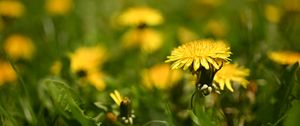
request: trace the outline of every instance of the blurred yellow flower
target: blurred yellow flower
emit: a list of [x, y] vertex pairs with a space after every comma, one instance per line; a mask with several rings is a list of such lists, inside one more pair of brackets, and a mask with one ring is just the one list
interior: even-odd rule
[[295, 12], [300, 12], [300, 1], [298, 0], [283, 0], [283, 5], [286, 11]]
[[210, 20], [207, 24], [205, 30], [210, 33], [217, 37], [224, 37], [227, 33], [227, 28], [224, 22], [215, 20]]
[[62, 63], [61, 62], [57, 60], [57, 61], [54, 62], [50, 68], [50, 73], [54, 75], [59, 75], [62, 68]]
[[172, 69], [177, 69], [182, 68], [185, 70], [189, 68], [194, 71], [198, 71], [201, 67], [203, 67], [207, 70], [211, 68], [219, 69], [222, 65], [225, 62], [229, 61], [229, 57], [231, 53], [230, 51], [230, 47], [222, 41], [217, 41], [209, 40], [203, 39], [205, 40], [199, 40], [190, 42], [180, 46], [172, 51], [170, 56], [167, 56], [167, 60], [164, 62], [173, 62], [172, 66]]
[[245, 79], [248, 75], [249, 77], [249, 69], [244, 68], [240, 67], [237, 66], [239, 65], [233, 64], [226, 64], [217, 72], [214, 78], [214, 81], [219, 85], [221, 90], [225, 90], [224, 89], [225, 84], [227, 88], [228, 89], [232, 92], [234, 91], [232, 87], [232, 82], [234, 82], [240, 84], [245, 88], [246, 88], [249, 83], [249, 81]]
[[1, 0], [0, 3], [0, 16], [15, 17], [13, 18], [20, 17], [24, 14], [25, 10], [25, 7], [24, 6], [20, 1], [16, 0]]
[[152, 88], [153, 86], [159, 89], [166, 89], [170, 87], [174, 84], [181, 79], [182, 72], [177, 70], [170, 71], [170, 65], [166, 64], [159, 64], [154, 66], [149, 69], [143, 70], [142, 74], [143, 82], [144, 86], [148, 88]]
[[4, 23], [0, 17], [0, 33], [4, 28]]
[[177, 30], [177, 34], [179, 41], [183, 43], [195, 40], [199, 38], [197, 34], [194, 32], [185, 27], [181, 27]]
[[125, 48], [129, 48], [137, 46], [139, 46], [144, 52], [149, 53], [153, 52], [160, 48], [162, 44], [162, 35], [158, 32], [154, 30], [149, 28], [144, 28], [146, 29], [134, 29], [127, 32], [123, 35], [122, 40], [123, 44]]
[[11, 82], [16, 81], [17, 77], [17, 76], [13, 68], [10, 63], [6, 61], [0, 60], [0, 72], [1, 70], [0, 75], [0, 86], [6, 83], [7, 83]]
[[300, 53], [296, 52], [288, 51], [276, 51], [274, 52], [270, 52], [268, 53], [268, 57], [275, 62], [283, 65], [289, 65], [293, 64], [297, 62], [300, 63]]
[[91, 72], [87, 73], [87, 79], [90, 84], [94, 86], [97, 90], [102, 91], [105, 89], [106, 85], [104, 81], [104, 76], [101, 72], [97, 71], [93, 70], [95, 71], [89, 71]]
[[273, 5], [269, 5], [271, 4], [267, 5], [266, 6], [264, 12], [266, 19], [270, 22], [274, 23], [278, 23], [280, 20], [281, 16], [281, 12], [279, 8]]
[[85, 70], [88, 71], [96, 69], [100, 67], [106, 59], [106, 50], [103, 48], [99, 46], [94, 46], [96, 47], [82, 47], [78, 48], [75, 52], [69, 55], [71, 60], [71, 71], [74, 73], [76, 73], [81, 70]]
[[15, 34], [10, 36], [5, 40], [4, 45], [4, 49], [5, 51], [13, 60], [24, 59], [28, 60], [31, 59], [34, 53], [35, 49], [35, 47], [31, 39], [26, 36]]
[[75, 52], [69, 55], [70, 56], [71, 64], [71, 72], [77, 75], [77, 77], [78, 77], [85, 82], [87, 82], [94, 86], [96, 89], [101, 91], [105, 89], [104, 75], [98, 70], [106, 59], [106, 50], [103, 48], [99, 46], [94, 46], [96, 47], [82, 47], [78, 48]]
[[160, 12], [157, 10], [151, 8], [145, 7], [134, 7], [130, 8], [124, 12], [119, 16], [119, 20], [120, 24], [125, 25], [132, 26], [132, 25], [136, 26], [143, 25], [147, 25], [151, 26], [160, 24], [163, 22], [163, 18]]
[[223, 0], [197, 0], [197, 1], [200, 5], [212, 7], [216, 7], [220, 6], [223, 2]]
[[45, 7], [47, 12], [51, 15], [65, 15], [70, 12], [73, 6], [73, 1], [71, 0], [46, 0], [46, 4]]

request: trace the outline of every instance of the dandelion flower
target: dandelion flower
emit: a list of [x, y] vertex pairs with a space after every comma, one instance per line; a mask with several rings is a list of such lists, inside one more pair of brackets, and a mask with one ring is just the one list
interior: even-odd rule
[[163, 18], [160, 12], [157, 10], [151, 8], [145, 7], [132, 7], [134, 8], [130, 8], [119, 16], [120, 24], [124, 25], [133, 26], [147, 25], [151, 26], [160, 24], [163, 22]]
[[98, 46], [94, 47], [82, 47], [77, 49], [74, 53], [70, 54], [71, 64], [71, 72], [75, 74], [84, 82], [86, 82], [94, 86], [96, 89], [101, 91], [105, 89], [104, 75], [99, 71], [99, 69], [105, 60], [107, 58], [105, 57], [106, 53], [105, 49]]
[[73, 1], [71, 0], [46, 0], [46, 4], [45, 7], [47, 12], [51, 15], [65, 15], [70, 12], [73, 6]]
[[104, 76], [101, 72], [97, 71], [90, 71], [92, 72], [88, 73], [87, 79], [90, 83], [91, 84], [97, 89], [97, 90], [102, 91], [105, 89], [106, 85], [104, 81]]
[[214, 78], [214, 80], [219, 86], [221, 90], [224, 90], [224, 86], [225, 86], [232, 92], [234, 91], [232, 87], [232, 82], [235, 82], [242, 85], [245, 89], [246, 88], [249, 81], [245, 79], [248, 75], [249, 77], [249, 69], [244, 68], [240, 67], [237, 66], [239, 65], [233, 64], [226, 64], [217, 72]]
[[24, 59], [28, 60], [31, 59], [35, 50], [35, 47], [31, 39], [25, 36], [16, 34], [14, 35], [12, 35], [7, 38], [4, 43], [4, 49], [5, 51], [11, 58], [15, 60]]
[[153, 86], [159, 89], [166, 89], [170, 87], [178, 81], [180, 80], [182, 74], [179, 70], [175, 70], [171, 71], [170, 69], [170, 65], [168, 64], [159, 64], [154, 66], [149, 69], [144, 70], [142, 75], [143, 79], [143, 84], [148, 88], [152, 88]]
[[11, 17], [15, 18], [20, 17], [22, 16], [25, 10], [25, 7], [24, 6], [20, 1], [16, 0], [4, 0], [0, 1], [0, 16]]
[[284, 7], [286, 11], [291, 12], [300, 12], [300, 1], [298, 0], [283, 0], [283, 7]]
[[126, 124], [133, 124], [133, 118], [135, 118], [135, 116], [131, 107], [131, 102], [129, 98], [125, 97], [124, 98], [120, 95], [119, 91], [116, 90], [112, 93], [110, 93], [111, 98], [112, 98], [119, 107], [120, 111], [120, 113], [118, 117], [120, 117], [121, 121]]
[[162, 37], [160, 33], [154, 30], [149, 28], [144, 28], [146, 29], [134, 29], [129, 31], [125, 33], [122, 39], [123, 44], [125, 48], [129, 48], [137, 46], [141, 48], [143, 52], [149, 53], [153, 52], [160, 48], [162, 44]]
[[297, 62], [300, 63], [300, 53], [296, 52], [288, 51], [275, 51], [277, 52], [272, 52], [268, 53], [268, 57], [275, 62], [283, 65], [289, 65], [293, 64]]
[[101, 66], [106, 59], [106, 52], [104, 48], [97, 46], [95, 47], [83, 47], [79, 48], [73, 53], [69, 55], [71, 60], [71, 71], [75, 73], [81, 70], [87, 70], [87, 71], [91, 70], [96, 69]]
[[278, 23], [281, 17], [281, 14], [279, 8], [273, 5], [267, 5], [265, 8], [265, 16], [268, 21], [274, 23]]
[[172, 51], [170, 56], [168, 56], [166, 62], [173, 62], [172, 66], [170, 67], [173, 69], [177, 69], [182, 68], [185, 70], [189, 68], [193, 70], [193, 71], [197, 71], [201, 68], [199, 67], [203, 67], [207, 70], [211, 68], [219, 69], [222, 65], [225, 62], [229, 61], [229, 57], [231, 53], [230, 51], [230, 47], [222, 41], [204, 40], [200, 40], [196, 41], [193, 41], [180, 46]]
[[12, 82], [16, 80], [17, 78], [17, 77], [16, 73], [11, 65], [11, 64], [6, 61], [4, 61], [0, 60], [0, 72], [1, 70], [0, 75], [0, 86], [4, 84], [5, 83]]

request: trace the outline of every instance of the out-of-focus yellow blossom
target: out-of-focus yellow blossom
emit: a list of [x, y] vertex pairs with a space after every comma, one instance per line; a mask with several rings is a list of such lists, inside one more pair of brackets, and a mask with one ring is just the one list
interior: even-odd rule
[[277, 51], [273, 52], [269, 52], [268, 54], [268, 57], [275, 62], [283, 65], [289, 65], [293, 64], [297, 62], [300, 63], [300, 53], [291, 51]]
[[73, 53], [68, 56], [70, 56], [71, 64], [71, 69], [72, 73], [76, 74], [79, 78], [85, 82], [87, 82], [94, 86], [97, 89], [101, 91], [105, 89], [105, 84], [104, 79], [103, 81], [104, 75], [98, 70], [106, 59], [106, 53], [105, 49], [99, 46], [94, 46], [96, 47], [83, 47], [79, 48]]
[[191, 41], [198, 39], [198, 35], [194, 32], [184, 27], [180, 27], [177, 32], [177, 34], [179, 41], [183, 43]]
[[4, 16], [11, 17], [15, 18], [20, 17], [24, 14], [25, 11], [25, 7], [24, 6], [20, 1], [16, 0], [1, 0], [0, 3], [0, 16]]
[[223, 2], [223, 0], [198, 0], [197, 2], [201, 5], [205, 6], [214, 7], [219, 7]]
[[65, 15], [71, 11], [73, 6], [73, 1], [71, 0], [46, 0], [46, 4], [45, 7], [47, 12], [51, 15]]
[[69, 55], [71, 59], [71, 70], [74, 74], [75, 73], [81, 70], [85, 70], [88, 71], [96, 69], [100, 67], [106, 59], [106, 50], [103, 48], [99, 46], [94, 46], [96, 47], [82, 47], [78, 48], [75, 52]]
[[145, 25], [143, 24], [151, 26], [160, 24], [163, 22], [163, 18], [160, 12], [157, 10], [147, 7], [132, 7], [127, 10], [119, 16], [119, 20], [120, 24], [128, 26], [134, 26]]
[[106, 85], [104, 81], [104, 76], [101, 72], [97, 71], [89, 71], [91, 72], [87, 74], [87, 78], [88, 82], [94, 86], [97, 90], [101, 91], [105, 89]]
[[300, 1], [298, 0], [283, 0], [283, 5], [286, 11], [295, 12], [300, 12]]
[[151, 52], [155, 51], [161, 47], [162, 43], [162, 35], [158, 32], [154, 30], [149, 28], [144, 28], [146, 29], [134, 29], [129, 31], [125, 33], [122, 39], [123, 44], [125, 48], [129, 48], [133, 47], [138, 46], [144, 51], [147, 53], [151, 53]]
[[244, 68], [240, 67], [237, 66], [239, 65], [233, 64], [226, 64], [217, 72], [214, 78], [214, 81], [219, 85], [221, 90], [224, 90], [225, 85], [232, 93], [234, 91], [232, 87], [232, 83], [234, 82], [238, 84], [241, 84], [245, 89], [249, 83], [249, 81], [245, 79], [248, 75], [249, 77], [249, 69]]
[[205, 40], [199, 40], [190, 42], [182, 45], [172, 51], [170, 56], [166, 57], [169, 58], [164, 62], [173, 62], [172, 66], [170, 67], [173, 69], [177, 69], [182, 68], [185, 70], [189, 68], [194, 71], [198, 71], [201, 67], [203, 67], [207, 70], [211, 68], [219, 69], [222, 65], [224, 63], [228, 61], [229, 61], [229, 57], [231, 53], [230, 48], [225, 42], [221, 41], [215, 41], [207, 39], [203, 39]]
[[4, 28], [4, 24], [1, 18], [0, 19], [0, 33]]
[[279, 8], [273, 5], [269, 5], [271, 4], [267, 5], [266, 5], [264, 13], [266, 18], [269, 22], [276, 23], [278, 23], [281, 17], [281, 12]]
[[178, 81], [179, 81], [182, 76], [182, 72], [178, 70], [175, 70], [171, 71], [170, 69], [170, 65], [166, 64], [159, 64], [154, 66], [149, 69], [147, 69], [142, 72], [143, 82], [144, 86], [148, 88], [152, 88], [153, 86], [159, 89], [166, 89], [170, 87]]
[[227, 33], [227, 28], [224, 22], [215, 20], [211, 20], [207, 23], [206, 27], [206, 31], [212, 34], [217, 37], [224, 37]]
[[26, 36], [15, 34], [16, 35], [12, 35], [7, 38], [4, 43], [4, 49], [5, 51], [13, 60], [24, 59], [28, 60], [31, 59], [35, 51], [35, 47], [31, 39]]
[[59, 61], [55, 61], [50, 68], [50, 73], [54, 75], [59, 75], [61, 71], [62, 67], [62, 63]]
[[7, 83], [11, 82], [16, 81], [17, 77], [17, 76], [13, 68], [10, 63], [6, 61], [0, 60], [0, 72], [1, 70], [0, 75], [0, 86], [6, 83]]

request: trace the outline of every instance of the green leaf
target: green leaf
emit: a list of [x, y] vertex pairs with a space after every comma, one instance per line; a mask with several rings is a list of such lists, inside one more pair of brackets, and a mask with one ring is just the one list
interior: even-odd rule
[[288, 110], [287, 117], [284, 122], [284, 126], [297, 126], [299, 125], [300, 109], [300, 102], [296, 103], [289, 111]]
[[291, 95], [292, 97], [292, 92], [295, 87], [296, 82], [295, 81], [296, 76], [296, 72], [300, 64], [296, 63], [295, 64], [287, 68], [284, 72], [281, 79], [280, 85], [277, 91], [278, 92], [275, 92], [276, 101], [274, 110], [275, 120], [273, 121], [277, 122], [285, 115], [287, 111], [290, 107], [292, 102]]
[[192, 115], [192, 118], [196, 124], [200, 125], [201, 126], [213, 126], [212, 118], [210, 118], [209, 113], [208, 115], [205, 109], [204, 103], [204, 99], [205, 95], [204, 97], [201, 92], [197, 91], [196, 91], [192, 97], [192, 104], [191, 102], [192, 106], [193, 112], [197, 118], [197, 121], [195, 117], [194, 119]]
[[79, 96], [66, 84], [64, 82], [57, 79], [46, 79], [42, 81], [42, 82], [39, 89], [40, 96], [42, 100], [44, 105], [49, 109], [52, 110], [52, 109], [57, 110], [65, 117], [69, 119], [70, 118], [74, 118], [79, 121], [81, 125], [86, 126], [95, 125], [95, 123], [92, 119], [92, 118], [85, 115], [83, 110], [79, 106], [82, 105], [82, 101], [81, 101]]

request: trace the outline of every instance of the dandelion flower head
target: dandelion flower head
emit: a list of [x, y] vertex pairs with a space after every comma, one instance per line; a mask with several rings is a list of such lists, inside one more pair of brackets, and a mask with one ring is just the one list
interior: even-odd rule
[[265, 10], [265, 16], [268, 21], [274, 23], [278, 23], [280, 21], [281, 15], [280, 9], [274, 5], [266, 5]]
[[15, 81], [17, 79], [17, 75], [10, 63], [6, 61], [0, 60], [0, 72], [1, 70], [0, 75], [0, 86], [4, 84], [4, 83], [11, 82]]
[[249, 77], [249, 69], [244, 68], [240, 67], [237, 66], [239, 65], [233, 64], [226, 64], [217, 72], [214, 78], [214, 80], [219, 86], [221, 90], [224, 90], [224, 86], [225, 86], [232, 92], [234, 91], [232, 87], [232, 82], [234, 82], [240, 84], [245, 88], [247, 87], [247, 84], [249, 84], [249, 81], [245, 79], [248, 75]]
[[89, 71], [95, 69], [96, 69], [101, 66], [104, 61], [105, 61], [106, 57], [106, 53], [105, 49], [99, 46], [94, 46], [96, 47], [81, 47], [77, 49], [74, 53], [70, 54], [71, 64], [71, 71], [75, 73], [81, 70]]
[[15, 17], [13, 18], [20, 17], [24, 14], [25, 9], [24, 5], [19, 1], [17, 0], [1, 0], [0, 3], [0, 16]]
[[211, 68], [219, 69], [222, 65], [224, 63], [230, 60], [229, 57], [231, 53], [230, 48], [226, 43], [222, 41], [204, 40], [199, 40], [195, 41], [189, 42], [180, 46], [172, 51], [170, 56], [167, 56], [167, 60], [164, 62], [173, 62], [171, 67], [172, 69], [176, 69], [183, 68], [183, 70], [185, 70], [189, 68], [194, 71], [196, 71], [200, 69], [200, 67], [204, 67], [207, 70]]
[[160, 24], [163, 22], [163, 18], [160, 12], [157, 10], [147, 7], [132, 7], [127, 10], [119, 16], [120, 23], [123, 25], [132, 26], [138, 26], [142, 24], [145, 24], [151, 26]]
[[73, 1], [71, 0], [46, 0], [46, 4], [45, 7], [47, 12], [51, 15], [66, 15], [67, 13], [71, 11], [73, 5]]
[[181, 79], [182, 72], [178, 70], [170, 70], [170, 65], [168, 64], [158, 64], [148, 69], [144, 70], [142, 75], [143, 77], [143, 85], [144, 83], [145, 87], [150, 88], [155, 87], [159, 89], [166, 89], [170, 87], [174, 84]]
[[275, 52], [270, 52], [268, 53], [268, 57], [275, 62], [283, 65], [289, 65], [293, 64], [297, 62], [300, 63], [300, 53], [291, 51], [273, 51]]
[[158, 32], [154, 30], [149, 28], [144, 28], [146, 29], [134, 29], [129, 31], [125, 33], [122, 39], [123, 44], [125, 48], [129, 48], [137, 46], [141, 48], [143, 52], [149, 53], [153, 52], [160, 48], [162, 44], [162, 35]]
[[10, 36], [5, 40], [4, 45], [4, 49], [7, 54], [13, 59], [16, 60], [20, 59], [24, 59], [28, 60], [31, 59], [34, 53], [35, 49], [35, 47], [32, 41], [29, 37], [21, 35], [15, 34]]

